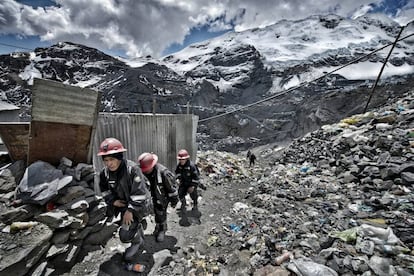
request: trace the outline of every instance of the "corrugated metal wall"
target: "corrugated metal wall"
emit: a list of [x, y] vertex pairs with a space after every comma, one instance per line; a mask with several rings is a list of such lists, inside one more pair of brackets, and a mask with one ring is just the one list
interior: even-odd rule
[[198, 116], [190, 114], [154, 114], [120, 113], [99, 113], [98, 118], [95, 138], [93, 148], [93, 159], [96, 170], [100, 170], [103, 166], [102, 158], [96, 156], [101, 142], [108, 137], [113, 137], [119, 139], [127, 150], [125, 157], [136, 162], [139, 155], [144, 152], [152, 152], [158, 155], [159, 162], [167, 166], [170, 170], [174, 170], [177, 163], [176, 157], [177, 151], [183, 148], [187, 149], [191, 155], [191, 159], [195, 161], [197, 151], [196, 138], [196, 133], [198, 120]]

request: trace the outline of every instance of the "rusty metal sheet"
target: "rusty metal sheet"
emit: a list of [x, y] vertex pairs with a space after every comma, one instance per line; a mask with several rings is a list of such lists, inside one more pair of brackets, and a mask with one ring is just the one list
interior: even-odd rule
[[29, 147], [29, 152], [28, 165], [38, 160], [45, 161], [56, 166], [58, 165], [62, 157], [66, 157], [76, 163], [85, 163], [88, 158], [90, 140], [92, 127], [90, 126], [43, 122], [32, 122], [31, 127]]
[[58, 165], [62, 157], [66, 157], [77, 163], [92, 163], [92, 153], [91, 142], [95, 134], [96, 124], [100, 99], [100, 92], [47, 80], [35, 79], [32, 94], [32, 119], [30, 129], [30, 133], [28, 153], [28, 164], [41, 160], [54, 165]]
[[40, 79], [35, 79], [33, 87], [32, 102], [32, 121], [54, 122], [69, 124], [88, 125], [90, 126], [96, 123], [95, 115], [99, 106], [96, 101], [99, 97], [99, 92], [94, 90], [64, 84], [58, 82]]
[[30, 123], [22, 122], [23, 123], [15, 122], [7, 122], [5, 123], [0, 123], [0, 135], [3, 141], [7, 148], [10, 157], [13, 161], [22, 160], [26, 161], [27, 157], [29, 137]]

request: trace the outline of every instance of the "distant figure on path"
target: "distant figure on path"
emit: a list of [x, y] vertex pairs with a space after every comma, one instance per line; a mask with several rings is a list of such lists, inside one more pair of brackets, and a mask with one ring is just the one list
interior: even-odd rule
[[249, 166], [251, 167], [253, 165], [254, 166], [256, 158], [255, 154], [253, 153], [251, 153], [249, 157], [249, 162], [250, 162]]
[[181, 202], [181, 210], [186, 211], [186, 201], [185, 197], [188, 193], [193, 201], [193, 210], [197, 210], [198, 206], [198, 190], [197, 190], [200, 185], [200, 178], [199, 171], [196, 165], [190, 160], [190, 156], [187, 150], [182, 149], [178, 152], [177, 157], [178, 163], [175, 170], [176, 178], [177, 182], [179, 186], [178, 191], [179, 199]]

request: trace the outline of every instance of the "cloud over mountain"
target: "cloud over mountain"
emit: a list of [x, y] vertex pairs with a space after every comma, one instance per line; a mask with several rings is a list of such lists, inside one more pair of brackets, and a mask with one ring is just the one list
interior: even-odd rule
[[[205, 0], [193, 2], [160, 0], [156, 1], [142, 1], [126, 0], [120, 1], [104, 0], [100, 1], [78, 0], [56, 0], [54, 6], [34, 7], [22, 4], [14, 0], [4, 0], [0, 5], [0, 34], [10, 34], [17, 35], [23, 38], [27, 36], [39, 36], [41, 40], [54, 42], [69, 41], [82, 44], [101, 49], [121, 50], [131, 57], [151, 55], [157, 57], [161, 56], [165, 49], [174, 44], [182, 44], [187, 36], [191, 35], [192, 30], [207, 26], [206, 30], [215, 31], [231, 30], [240, 31], [252, 28], [268, 26], [282, 19], [295, 20], [303, 18], [313, 14], [327, 14], [331, 13], [349, 17], [359, 11], [367, 11], [373, 7], [367, 5], [376, 2], [377, 6], [384, 5], [390, 1], [355, 0], [347, 1], [294, 1], [280, 0], [270, 1], [266, 0], [250, 1], [226, 1], [214, 2]], [[412, 1], [405, 1], [394, 16], [409, 17], [413, 8]]]

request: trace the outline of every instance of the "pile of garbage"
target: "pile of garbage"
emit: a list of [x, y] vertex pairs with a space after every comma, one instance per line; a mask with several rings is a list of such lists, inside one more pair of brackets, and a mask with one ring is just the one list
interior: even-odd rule
[[229, 210], [224, 210], [220, 225], [212, 227], [203, 248], [199, 246], [184, 248], [183, 253], [175, 255], [170, 266], [159, 272], [163, 275], [185, 273], [194, 275], [267, 275], [414, 275], [414, 93], [410, 92], [399, 100], [376, 111], [345, 118], [339, 123], [325, 126], [293, 142], [283, 150], [269, 153], [269, 149], [264, 150], [259, 158], [262, 162], [253, 169], [246, 168], [246, 159], [238, 155], [222, 154], [214, 151], [199, 154], [203, 177], [210, 187], [222, 185], [228, 187], [227, 191], [239, 192], [239, 201], [234, 203]]
[[68, 270], [87, 252], [101, 248], [112, 236], [118, 226], [106, 220], [106, 204], [101, 197], [97, 196], [94, 191], [94, 181], [95, 173], [92, 165], [80, 163], [74, 166], [71, 160], [63, 157], [58, 167], [42, 161], [38, 161], [25, 168], [23, 161], [17, 161], [1, 169], [0, 174], [0, 275], [59, 275]]
[[245, 167], [245, 160], [234, 155], [234, 154], [209, 150], [203, 152], [199, 152], [197, 158], [197, 166], [202, 173], [206, 177], [204, 177], [210, 185], [223, 185], [222, 180], [231, 181], [240, 181], [252, 175], [250, 170]]
[[[323, 275], [400, 275], [414, 275], [414, 91], [378, 110], [346, 118], [335, 124], [327, 125], [296, 140], [283, 149], [273, 148], [253, 149], [258, 159], [256, 165], [250, 167], [245, 153], [235, 154], [213, 151], [198, 152], [197, 163], [207, 190], [203, 192], [201, 224], [183, 227], [170, 221], [168, 226], [177, 233], [184, 233], [178, 248], [161, 250], [165, 256], [158, 262], [159, 255], [153, 254], [155, 264], [149, 275], [282, 275], [316, 276]], [[87, 251], [96, 251], [107, 243], [118, 226], [105, 220], [106, 204], [94, 192], [94, 171], [91, 165], [83, 164], [72, 165], [70, 160], [63, 158], [58, 167], [40, 161], [33, 163], [26, 169], [23, 164], [16, 162], [0, 170], [0, 275], [60, 275]], [[175, 214], [169, 213], [170, 220]]]

